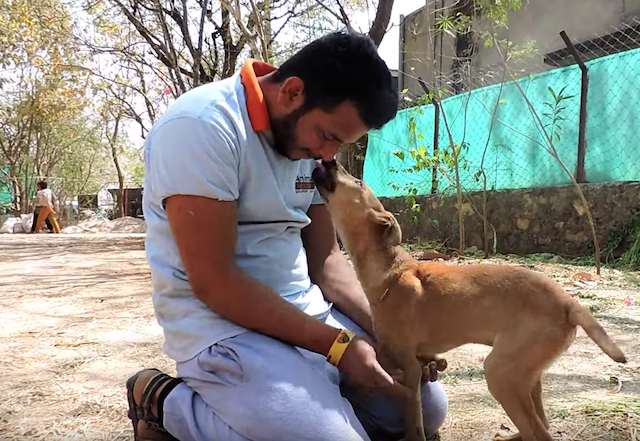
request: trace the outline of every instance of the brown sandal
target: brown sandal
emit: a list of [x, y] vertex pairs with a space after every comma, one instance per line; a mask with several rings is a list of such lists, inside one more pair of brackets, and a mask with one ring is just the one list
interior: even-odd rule
[[[163, 405], [164, 401], [168, 395], [182, 380], [163, 373], [156, 369], [145, 369], [140, 371], [128, 379], [126, 383], [129, 408], [128, 415], [132, 422], [134, 434], [134, 441], [179, 441], [167, 432], [162, 423], [163, 419]], [[147, 383], [144, 387], [140, 403], [136, 403], [134, 396], [134, 388], [141, 375], [149, 375], [153, 373], [147, 381]], [[159, 390], [160, 391], [157, 400], [157, 417], [152, 411], [152, 401]], [[141, 435], [139, 427], [139, 422], [144, 422], [146, 426], [146, 430]]]

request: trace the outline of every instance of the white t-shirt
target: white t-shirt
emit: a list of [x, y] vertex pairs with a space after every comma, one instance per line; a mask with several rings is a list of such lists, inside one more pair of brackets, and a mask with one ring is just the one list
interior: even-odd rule
[[169, 225], [163, 201], [171, 195], [197, 195], [225, 201], [236, 201], [238, 219], [235, 264], [249, 275], [268, 286], [306, 313], [320, 316], [332, 307], [324, 298], [319, 288], [311, 283], [308, 273], [306, 255], [301, 238], [301, 230], [310, 223], [307, 212], [311, 204], [323, 202], [311, 182], [311, 173], [315, 165], [313, 160], [292, 161], [280, 155], [270, 146], [264, 133], [254, 131], [248, 114], [244, 88], [239, 74], [230, 78], [193, 89], [177, 99], [150, 132], [145, 144], [144, 212], [147, 225], [146, 249], [152, 275], [153, 301], [157, 319], [164, 331], [166, 353], [178, 362], [188, 360], [217, 341], [243, 333], [247, 330], [222, 318], [194, 296]]
[[45, 188], [47, 189], [38, 190], [36, 193], [36, 206], [41, 207], [48, 207], [53, 208], [53, 197], [51, 189]]

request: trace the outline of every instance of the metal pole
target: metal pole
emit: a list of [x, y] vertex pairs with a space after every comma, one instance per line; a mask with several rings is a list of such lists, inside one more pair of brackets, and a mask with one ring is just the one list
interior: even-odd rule
[[588, 90], [589, 84], [588, 73], [588, 69], [581, 58], [567, 33], [563, 30], [560, 35], [568, 49], [578, 65], [581, 71], [581, 86], [580, 105], [579, 126], [578, 149], [576, 171], [575, 178], [578, 183], [582, 183], [586, 182], [585, 166], [586, 144], [587, 105]]

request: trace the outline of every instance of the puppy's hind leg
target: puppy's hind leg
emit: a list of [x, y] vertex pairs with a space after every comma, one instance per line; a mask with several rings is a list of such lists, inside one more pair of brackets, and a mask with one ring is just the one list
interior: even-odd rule
[[519, 435], [514, 434], [508, 437], [497, 436], [493, 439], [499, 441], [514, 440], [531, 441], [553, 441], [537, 412], [532, 395], [534, 386], [539, 377], [525, 366], [518, 365], [518, 354], [496, 354], [495, 349], [485, 360], [485, 376], [489, 390], [494, 397], [502, 406], [519, 431]]
[[[531, 392], [531, 397], [533, 401], [538, 416], [545, 427], [548, 430], [550, 426], [546, 417], [542, 401], [542, 390], [541, 379], [539, 378], [535, 383], [533, 388]], [[521, 435], [518, 433], [510, 435], [502, 436], [498, 437], [499, 441], [521, 441], [522, 439]]]

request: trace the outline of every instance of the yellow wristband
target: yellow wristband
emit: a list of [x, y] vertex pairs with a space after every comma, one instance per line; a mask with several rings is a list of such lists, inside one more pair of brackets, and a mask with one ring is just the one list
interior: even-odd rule
[[327, 361], [333, 365], [337, 367], [339, 363], [351, 341], [354, 339], [355, 335], [354, 333], [348, 330], [342, 329], [334, 341], [328, 352], [327, 357]]

